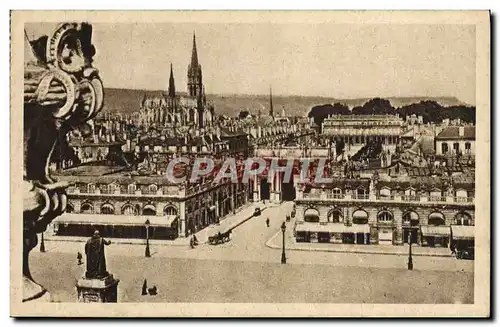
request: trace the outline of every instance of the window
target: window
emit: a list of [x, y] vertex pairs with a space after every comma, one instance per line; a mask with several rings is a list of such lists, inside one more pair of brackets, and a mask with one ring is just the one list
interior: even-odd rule
[[341, 209], [332, 209], [328, 214], [328, 222], [335, 223], [341, 223], [343, 220], [343, 216], [341, 211], [339, 210]]
[[368, 224], [368, 215], [366, 211], [359, 209], [361, 210], [358, 210], [353, 213], [353, 217], [352, 220], [353, 224]]
[[129, 194], [135, 194], [136, 190], [136, 186], [135, 184], [132, 184], [128, 185], [127, 189]]
[[114, 214], [114, 208], [111, 204], [107, 203], [101, 206], [101, 214]]
[[358, 188], [357, 191], [357, 195], [358, 199], [366, 199], [367, 197], [367, 193], [365, 189], [363, 188]]
[[113, 184], [108, 184], [107, 187], [107, 193], [110, 194], [114, 194], [116, 185], [112, 183]]
[[306, 209], [304, 213], [304, 221], [307, 222], [319, 222], [319, 214], [318, 210], [313, 208], [308, 208], [310, 209]]
[[342, 197], [342, 190], [338, 188], [334, 188], [332, 191], [333, 195], [334, 196], [332, 197], [337, 199]]
[[391, 190], [388, 188], [385, 187], [380, 190], [380, 196], [385, 197], [390, 197], [391, 195]]
[[164, 211], [164, 215], [177, 215], [177, 209], [173, 206], [168, 206], [166, 207], [165, 207]]
[[445, 219], [444, 215], [440, 212], [434, 212], [430, 214], [428, 220], [428, 225], [437, 226], [441, 225], [445, 225]]
[[393, 221], [393, 217], [391, 213], [387, 211], [383, 211], [379, 213], [377, 217], [379, 223], [390, 223]]
[[128, 216], [138, 215], [138, 212], [132, 205], [128, 204], [122, 208], [122, 214]]
[[149, 192], [155, 194], [153, 193], [157, 193], [158, 188], [157, 185], [153, 184], [149, 186]]
[[471, 216], [467, 213], [463, 212], [459, 212], [455, 217], [455, 222], [454, 220], [455, 225], [461, 225], [468, 226], [472, 225], [472, 220]]
[[156, 214], [156, 209], [153, 204], [149, 204], [145, 206], [142, 211], [142, 214], [146, 216], [155, 216]]
[[465, 145], [465, 152], [466, 154], [470, 154], [471, 152], [471, 144], [470, 142], [466, 142]]
[[88, 184], [87, 187], [87, 193], [91, 193], [89, 194], [95, 193], [95, 184]]
[[74, 211], [74, 206], [70, 203], [68, 203], [66, 207], [66, 212], [69, 213], [73, 213]]
[[84, 214], [88, 214], [93, 213], [93, 208], [92, 204], [88, 203], [84, 203], [81, 205], [80, 212]]
[[447, 143], [443, 143], [442, 142], [441, 147], [442, 154], [447, 154], [449, 150], [448, 148], [448, 144]]
[[409, 211], [405, 213], [402, 218], [403, 222], [403, 226], [418, 226], [419, 224], [419, 217], [417, 213], [413, 211]]
[[459, 152], [459, 147], [460, 149], [459, 143], [455, 142], [453, 145], [453, 149], [455, 154], [458, 154]]

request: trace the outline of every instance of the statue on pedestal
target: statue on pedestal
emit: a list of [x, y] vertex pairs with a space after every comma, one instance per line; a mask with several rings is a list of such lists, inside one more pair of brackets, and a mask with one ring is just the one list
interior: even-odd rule
[[91, 238], [87, 241], [85, 247], [86, 261], [87, 265], [86, 268], [85, 278], [90, 279], [94, 278], [95, 279], [104, 278], [110, 275], [106, 268], [106, 261], [105, 256], [104, 247], [111, 244], [111, 241], [107, 241], [102, 238], [97, 230], [96, 230]]
[[92, 65], [92, 58], [96, 52], [91, 42], [92, 26], [88, 24], [66, 23], [58, 26], [52, 34], [31, 40], [25, 34], [24, 91], [24, 117], [23, 127], [24, 131], [23, 220], [23, 302], [35, 300], [50, 300], [47, 291], [32, 279], [29, 267], [29, 253], [37, 244], [37, 234], [46, 230], [48, 224], [55, 218], [65, 212], [67, 203], [66, 190], [68, 184], [55, 181], [49, 173], [50, 160], [57, 141], [71, 130], [80, 126], [97, 115], [103, 106], [103, 86], [97, 70]]

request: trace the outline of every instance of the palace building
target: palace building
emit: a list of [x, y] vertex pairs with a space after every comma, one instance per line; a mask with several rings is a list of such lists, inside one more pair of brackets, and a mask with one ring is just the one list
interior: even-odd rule
[[379, 141], [387, 145], [394, 145], [398, 143], [403, 130], [403, 119], [394, 115], [332, 115], [323, 121], [322, 126], [322, 133], [329, 136], [336, 141], [343, 140], [345, 144], [352, 145], [366, 144], [371, 141]]
[[170, 127], [191, 125], [201, 129], [212, 125], [215, 117], [213, 105], [207, 102], [202, 75], [202, 68], [199, 63], [195, 35], [193, 35], [193, 41], [191, 59], [187, 72], [188, 81], [187, 86], [187, 94], [181, 95], [176, 92], [172, 63], [171, 65], [168, 89], [166, 93], [159, 95], [145, 95], [141, 103], [139, 122], [141, 126], [148, 127], [152, 126], [161, 127]]
[[453, 176], [412, 175], [411, 172], [420, 170], [395, 168], [389, 169], [387, 174], [374, 173], [371, 178], [337, 178], [332, 183], [317, 185], [301, 184], [298, 189], [296, 202], [296, 220], [295, 233], [297, 242], [316, 242], [362, 244], [387, 244], [400, 245], [409, 241], [424, 246], [440, 246], [445, 247], [459, 238], [474, 242], [474, 174], [464, 173]]

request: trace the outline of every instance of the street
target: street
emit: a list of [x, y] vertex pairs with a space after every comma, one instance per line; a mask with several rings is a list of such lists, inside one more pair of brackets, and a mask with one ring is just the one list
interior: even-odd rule
[[[119, 286], [119, 300], [125, 302], [322, 302], [390, 303], [473, 303], [473, 261], [457, 260], [451, 257], [414, 257], [414, 271], [406, 270], [406, 257], [393, 255], [320, 252], [286, 251], [287, 265], [280, 264], [281, 250], [269, 248], [264, 244], [279, 231], [286, 214], [290, 212], [293, 204], [288, 201], [279, 206], [266, 208], [260, 216], [251, 219], [234, 229], [231, 241], [220, 245], [201, 244], [195, 250], [187, 246], [151, 245], [152, 258], [144, 258], [144, 245], [112, 244], [106, 248], [108, 270], [121, 280]], [[47, 253], [41, 253], [35, 249], [31, 255], [30, 264], [34, 278], [48, 289], [56, 301], [76, 301], [75, 282], [83, 275], [85, 265], [77, 266], [76, 252], [83, 252], [83, 242], [59, 242], [45, 242]], [[141, 288], [145, 277], [150, 287], [156, 285], [159, 290], [158, 296], [141, 296]], [[270, 218], [270, 228], [266, 227], [265, 219]], [[294, 228], [289, 222], [286, 228]]]

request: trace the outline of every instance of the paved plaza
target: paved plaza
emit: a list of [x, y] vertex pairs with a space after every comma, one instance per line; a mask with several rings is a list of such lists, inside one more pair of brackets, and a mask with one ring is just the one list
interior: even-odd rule
[[[144, 258], [144, 244], [123, 244], [113, 243], [106, 247], [108, 270], [120, 279], [119, 290], [119, 301], [130, 302], [330, 302], [383, 303], [473, 303], [474, 261], [458, 260], [453, 257], [414, 256], [414, 271], [406, 270], [406, 256], [400, 255], [314, 251], [286, 251], [287, 265], [280, 264], [281, 251], [265, 245], [276, 236], [285, 217], [291, 210], [293, 203], [287, 202], [280, 205], [268, 206], [261, 215], [248, 220], [244, 218], [253, 207], [242, 210], [240, 214], [221, 221], [222, 229], [240, 223], [233, 231], [231, 241], [220, 245], [202, 244], [193, 250], [187, 245], [151, 244], [152, 258]], [[35, 279], [47, 287], [56, 301], [74, 302], [76, 298], [75, 282], [83, 275], [85, 265], [77, 266], [76, 254], [83, 251], [83, 242], [47, 241], [45, 254], [35, 250], [31, 254], [31, 267]], [[145, 278], [150, 286], [156, 285], [159, 290], [158, 296], [141, 296], [141, 288]], [[265, 219], [270, 218], [270, 228], [266, 227]], [[291, 230], [294, 226], [291, 221], [286, 227]]]

